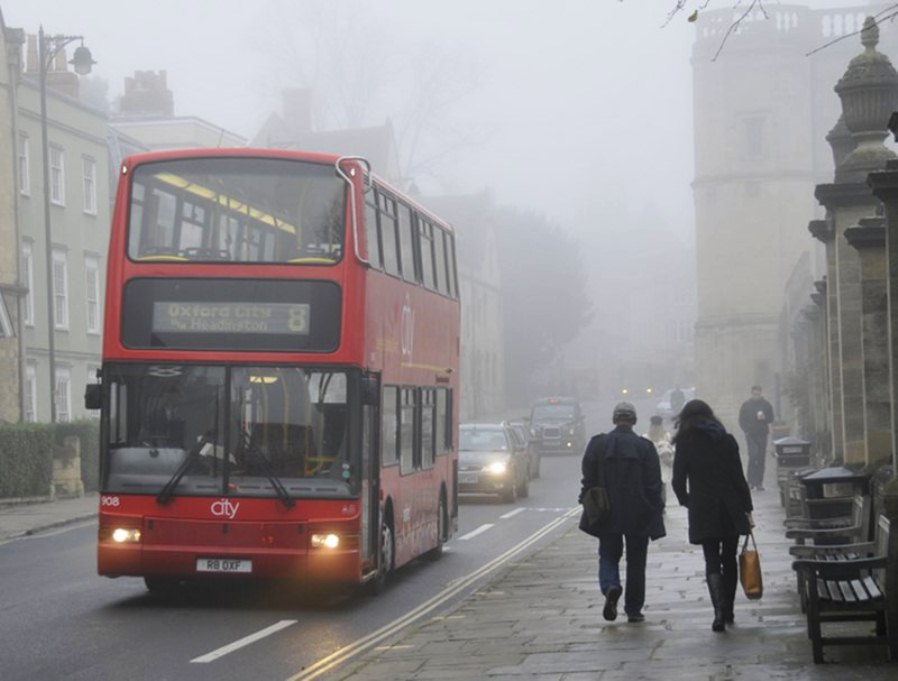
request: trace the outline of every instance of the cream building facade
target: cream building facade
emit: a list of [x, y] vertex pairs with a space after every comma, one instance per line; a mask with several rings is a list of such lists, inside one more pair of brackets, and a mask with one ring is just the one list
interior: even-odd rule
[[[803, 254], [813, 280], [825, 274], [821, 251], [808, 241], [808, 221], [825, 216], [814, 196], [815, 185], [832, 180], [834, 159], [826, 138], [836, 124], [841, 111], [833, 87], [857, 48], [853, 41], [836, 42], [809, 57], [808, 52], [840, 37], [860, 30], [865, 14], [877, 11], [873, 6], [851, 6], [823, 11], [785, 4], [769, 8], [769, 18], [753, 14], [729, 37], [718, 57], [714, 58], [734, 17], [731, 10], [707, 12], [699, 18], [693, 53], [695, 160], [694, 198], [696, 215], [697, 319], [695, 334], [696, 393], [711, 404], [729, 428], [737, 429], [737, 414], [753, 383], [762, 385], [767, 396], [781, 412], [785, 401], [780, 387], [785, 369], [778, 323], [786, 300], [787, 284]], [[898, 28], [884, 25], [881, 49], [888, 52], [898, 46]]]

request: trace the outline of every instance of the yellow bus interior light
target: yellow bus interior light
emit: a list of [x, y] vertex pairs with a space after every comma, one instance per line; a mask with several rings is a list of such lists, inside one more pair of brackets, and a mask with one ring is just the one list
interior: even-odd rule
[[339, 535], [332, 533], [323, 534], [311, 534], [311, 546], [314, 548], [335, 549], [339, 547], [340, 543], [340, 539]]
[[112, 540], [117, 543], [136, 543], [140, 541], [141, 537], [141, 533], [139, 529], [119, 527], [113, 530], [111, 534]]

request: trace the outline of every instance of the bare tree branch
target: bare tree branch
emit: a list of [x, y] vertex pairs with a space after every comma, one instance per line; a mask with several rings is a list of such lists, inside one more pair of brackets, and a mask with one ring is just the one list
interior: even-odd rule
[[[766, 20], [770, 18], [763, 4], [763, 0], [750, 0], [750, 1], [744, 12], [736, 19], [731, 24], [727, 30], [711, 61], [716, 61], [730, 36], [738, 27], [751, 13], [757, 7], [763, 14]], [[738, 8], [742, 4], [742, 0], [737, 0], [734, 9]]]

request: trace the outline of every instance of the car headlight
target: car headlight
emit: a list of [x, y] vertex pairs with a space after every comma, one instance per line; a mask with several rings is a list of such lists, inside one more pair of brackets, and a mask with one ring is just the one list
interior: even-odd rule
[[496, 475], [504, 475], [507, 471], [507, 464], [503, 462], [494, 462], [485, 467], [485, 470], [489, 473]]

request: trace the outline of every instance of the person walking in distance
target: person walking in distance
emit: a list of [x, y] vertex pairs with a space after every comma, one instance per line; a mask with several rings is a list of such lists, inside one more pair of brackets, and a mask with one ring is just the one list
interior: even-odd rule
[[708, 589], [714, 611], [712, 631], [723, 632], [726, 626], [734, 624], [734, 603], [738, 580], [736, 556], [740, 535], [747, 535], [753, 526], [751, 493], [743, 472], [737, 442], [716, 417], [708, 404], [700, 400], [690, 400], [682, 409], [674, 438], [675, 452], [673, 468], [672, 488], [680, 504], [688, 508], [688, 537], [691, 544], [702, 545]]
[[752, 490], [764, 491], [763, 483], [765, 467], [767, 445], [770, 429], [774, 419], [773, 407], [762, 395], [762, 388], [756, 385], [751, 388], [751, 397], [742, 404], [739, 415], [739, 424], [744, 433], [748, 451], [747, 480]]
[[[598, 578], [601, 591], [605, 598], [603, 618], [613, 622], [618, 616], [618, 600], [624, 593], [624, 610], [630, 623], [644, 622], [643, 608], [645, 599], [646, 563], [649, 539], [659, 539], [665, 535], [663, 516], [662, 485], [659, 458], [652, 442], [632, 432], [637, 420], [636, 409], [631, 403], [622, 402], [614, 408], [612, 418], [615, 428], [607, 434], [603, 433], [591, 438], [583, 455], [580, 503], [591, 488], [598, 485], [600, 464], [611, 507], [610, 517], [595, 528], [599, 540], [598, 553], [599, 557]], [[625, 593], [621, 585], [619, 564], [626, 547], [626, 570]], [[582, 530], [586, 521], [584, 517], [581, 521]]]

